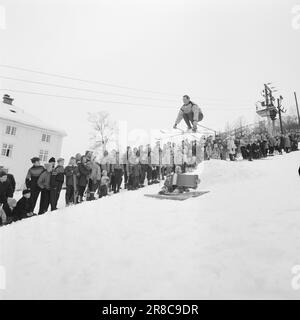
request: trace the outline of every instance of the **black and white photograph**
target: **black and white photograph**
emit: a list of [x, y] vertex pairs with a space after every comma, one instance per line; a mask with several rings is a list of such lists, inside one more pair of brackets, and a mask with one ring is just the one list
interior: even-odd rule
[[[228, 300], [300, 300], [300, 54], [300, 0], [21, 0], [0, 0], [0, 300], [59, 300], [108, 301], [98, 312], [99, 319], [131, 319], [144, 312], [144, 316], [199, 315], [198, 305], [187, 301]], [[134, 306], [134, 301], [168, 301], [172, 304], [150, 306], [141, 310]], [[117, 306], [113, 301], [132, 301], [131, 307]]]

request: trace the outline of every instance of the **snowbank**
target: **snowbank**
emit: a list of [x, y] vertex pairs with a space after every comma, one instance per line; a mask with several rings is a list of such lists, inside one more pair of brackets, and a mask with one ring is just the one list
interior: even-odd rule
[[289, 154], [252, 162], [229, 162], [214, 160], [206, 162], [198, 171], [202, 182], [198, 188], [211, 192], [201, 197], [181, 202], [146, 198], [143, 193], [156, 193], [160, 187], [156, 184], [137, 191], [123, 193], [23, 221], [0, 229], [0, 264], [6, 268], [6, 290], [0, 290], [0, 297], [7, 299], [176, 299], [290, 298], [300, 299], [300, 291], [294, 291], [291, 286], [292, 277], [291, 268], [296, 264], [300, 264], [300, 203], [299, 199], [300, 179], [297, 172], [300, 161], [300, 152]]

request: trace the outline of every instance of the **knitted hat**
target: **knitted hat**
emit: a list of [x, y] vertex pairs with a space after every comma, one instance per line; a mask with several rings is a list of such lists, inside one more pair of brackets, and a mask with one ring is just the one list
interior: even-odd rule
[[56, 161], [54, 157], [51, 157], [48, 162], [51, 163], [55, 162], [53, 163], [57, 162]]

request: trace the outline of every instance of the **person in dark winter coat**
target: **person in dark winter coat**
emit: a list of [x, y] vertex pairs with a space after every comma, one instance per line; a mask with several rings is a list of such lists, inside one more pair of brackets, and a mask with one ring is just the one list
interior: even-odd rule
[[282, 153], [282, 149], [283, 151], [285, 147], [285, 139], [283, 134], [281, 134], [280, 137], [280, 149]]
[[255, 139], [252, 145], [252, 150], [254, 159], [259, 159], [260, 157], [260, 151], [259, 140]]
[[16, 207], [14, 210], [14, 213], [15, 221], [24, 219], [32, 216], [33, 214], [31, 210], [32, 206], [31, 194], [29, 189], [25, 189], [22, 193], [22, 198], [17, 202]]
[[11, 185], [13, 192], [14, 194], [16, 186], [16, 182], [14, 177], [12, 173], [11, 175], [8, 171], [8, 168], [6, 168], [2, 166], [0, 166], [0, 171], [4, 171], [7, 175], [7, 180]]
[[120, 164], [119, 152], [116, 152], [115, 155], [115, 160], [113, 164], [111, 166], [111, 182], [112, 190], [114, 193], [118, 193], [120, 191], [120, 187], [122, 182], [123, 170], [123, 166], [124, 165]]
[[248, 160], [249, 161], [253, 161], [254, 153], [254, 140], [250, 135], [247, 140], [246, 149]]
[[270, 135], [269, 137], [268, 135], [268, 141], [269, 151], [269, 155], [272, 156], [274, 155], [275, 145], [276, 145], [276, 141], [274, 137]]
[[79, 171], [76, 163], [76, 159], [75, 157], [71, 157], [71, 158], [68, 165], [65, 169], [66, 183], [66, 192], [65, 197], [67, 206], [71, 204], [75, 204], [76, 199], [77, 189], [78, 182], [77, 182], [79, 175]]
[[290, 138], [288, 134], [287, 134], [285, 135], [284, 136], [284, 149], [286, 153], [289, 153], [291, 150], [291, 142]]
[[126, 152], [122, 155], [121, 160], [123, 166], [124, 178], [124, 189], [128, 189], [129, 175], [129, 155], [131, 151], [130, 147], [129, 146], [126, 148]]
[[275, 140], [275, 151], [276, 149], [281, 156], [282, 154], [282, 147], [281, 140], [280, 136], [277, 136]]
[[140, 162], [140, 154], [138, 149], [136, 148], [134, 148], [133, 153], [132, 164], [133, 164], [132, 168], [133, 182], [133, 190], [135, 190], [139, 188], [140, 184], [141, 167]]
[[247, 145], [246, 140], [243, 135], [240, 140], [240, 148], [242, 156], [243, 159], [247, 159]]
[[146, 174], [148, 166], [149, 161], [148, 157], [148, 153], [149, 151], [147, 145], [145, 148], [142, 146], [139, 147], [140, 157], [140, 167], [141, 165], [139, 181], [140, 187], [143, 187], [145, 184]]
[[138, 164], [137, 149], [131, 150], [131, 148], [128, 148], [128, 161], [127, 170], [128, 178], [127, 189], [130, 190], [134, 190], [138, 189], [139, 183], [139, 171]]
[[7, 179], [11, 186], [13, 191], [13, 195], [14, 194], [16, 186], [16, 182], [14, 176], [12, 174], [8, 173], [7, 174]]
[[50, 184], [50, 199], [51, 211], [53, 211], [57, 209], [57, 205], [60, 194], [64, 181], [64, 159], [60, 157], [57, 161], [57, 166], [52, 172]]
[[13, 197], [13, 190], [10, 183], [7, 180], [7, 175], [4, 171], [0, 172], [0, 205], [5, 204], [7, 203], [7, 199]]
[[81, 161], [78, 165], [79, 176], [78, 181], [78, 202], [82, 202], [85, 190], [88, 183], [89, 176], [90, 172], [90, 170], [87, 165], [87, 160], [85, 156], [83, 156], [81, 157]]
[[46, 169], [40, 176], [38, 180], [38, 185], [41, 190], [41, 196], [40, 203], [39, 214], [43, 214], [48, 211], [49, 203], [50, 205], [50, 188], [51, 176], [53, 168], [52, 164], [50, 163], [46, 163], [45, 165], [45, 169]]
[[36, 205], [37, 200], [41, 191], [41, 190], [38, 185], [37, 182], [41, 174], [45, 171], [44, 167], [40, 165], [40, 159], [37, 157], [35, 157], [31, 159], [31, 161], [33, 165], [28, 171], [25, 182], [26, 182], [26, 187], [31, 190], [32, 210], [30, 211], [34, 212], [34, 209]]

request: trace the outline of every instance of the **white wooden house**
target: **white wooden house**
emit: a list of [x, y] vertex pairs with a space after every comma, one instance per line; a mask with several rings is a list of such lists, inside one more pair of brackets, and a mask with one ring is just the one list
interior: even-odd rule
[[13, 104], [13, 99], [8, 95], [4, 95], [3, 100], [0, 104], [0, 166], [4, 166], [8, 171], [14, 175], [17, 183], [17, 188], [22, 188], [28, 168], [32, 165], [30, 159], [33, 157], [39, 157], [42, 163], [46, 162], [52, 157], [59, 158], [61, 154], [63, 139], [66, 135], [66, 132], [47, 124]]

